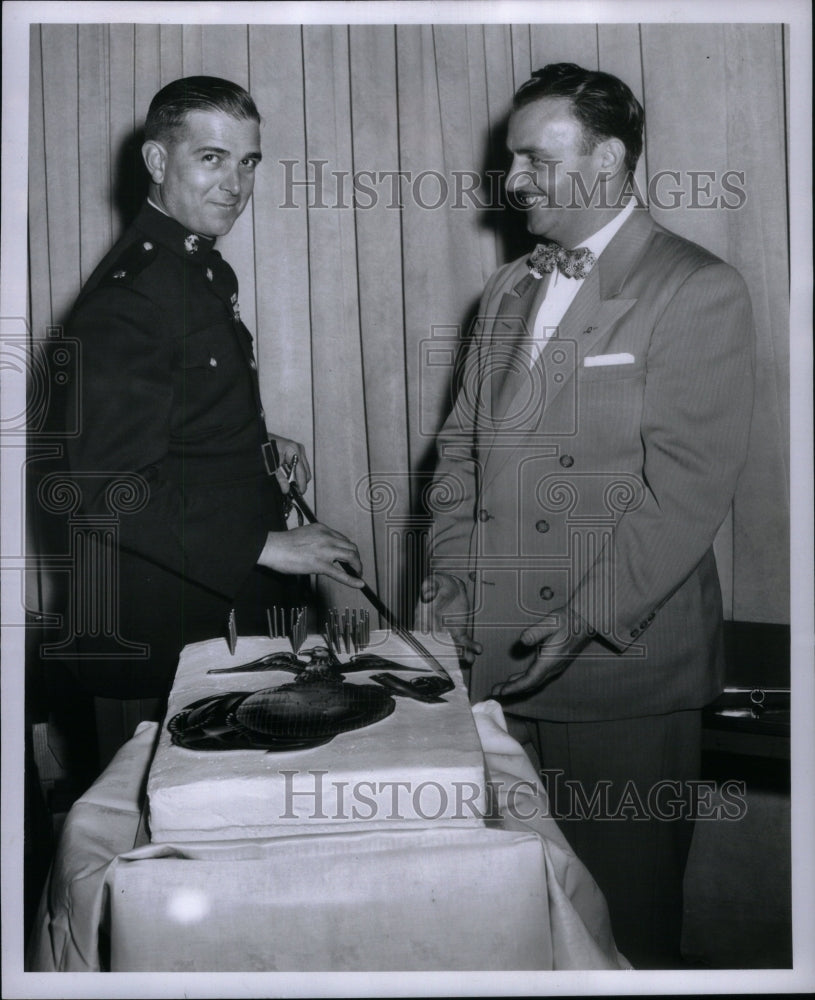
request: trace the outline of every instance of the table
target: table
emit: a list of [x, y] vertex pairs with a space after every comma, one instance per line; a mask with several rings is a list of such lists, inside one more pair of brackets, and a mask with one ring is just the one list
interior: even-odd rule
[[496, 817], [475, 828], [326, 833], [215, 842], [145, 843], [139, 833], [145, 781], [159, 731], [156, 723], [144, 723], [68, 815], [41, 906], [26, 962], [30, 971], [316, 971], [554, 969], [619, 969], [631, 967], [615, 949], [604, 897], [549, 815], [545, 795], [521, 746], [508, 735], [500, 705], [490, 701], [474, 706], [473, 712], [498, 806]]

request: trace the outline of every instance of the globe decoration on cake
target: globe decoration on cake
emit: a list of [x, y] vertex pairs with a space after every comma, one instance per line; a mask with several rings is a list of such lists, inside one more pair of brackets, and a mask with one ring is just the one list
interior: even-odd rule
[[424, 676], [395, 686], [392, 674], [374, 675], [377, 684], [352, 684], [345, 681], [343, 672], [391, 667], [405, 669], [398, 664], [370, 654], [360, 655], [344, 666], [325, 646], [305, 651], [306, 661], [291, 653], [273, 653], [238, 667], [209, 671], [213, 673], [250, 672], [273, 669], [294, 671], [297, 675], [293, 681], [252, 692], [232, 692], [206, 697], [194, 702], [170, 719], [168, 727], [174, 744], [192, 750], [231, 750], [248, 749], [274, 751], [309, 749], [328, 742], [340, 733], [369, 726], [389, 716], [395, 709], [394, 695], [404, 694], [427, 702], [441, 702], [443, 690], [451, 689], [442, 678]]

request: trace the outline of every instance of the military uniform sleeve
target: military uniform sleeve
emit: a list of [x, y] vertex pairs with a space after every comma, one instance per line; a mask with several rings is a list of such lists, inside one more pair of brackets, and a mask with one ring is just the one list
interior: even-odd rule
[[[159, 306], [134, 288], [123, 285], [102, 285], [80, 303], [71, 319], [70, 332], [81, 344], [81, 422], [79, 434], [68, 442], [68, 457], [72, 475], [80, 486], [84, 514], [108, 518], [113, 491], [125, 497], [132, 488], [132, 501], [118, 512], [120, 546], [230, 598], [255, 564], [267, 535], [263, 523], [241, 523], [228, 508], [220, 513], [224, 534], [214, 534], [212, 516], [206, 522], [191, 505], [201, 505], [201, 496], [187, 497], [183, 487], [163, 474], [162, 465], [167, 456], [171, 430], [172, 394], [172, 341], [165, 328]], [[205, 534], [196, 527], [202, 523], [208, 524]]]
[[693, 571], [710, 548], [732, 502], [738, 476], [746, 458], [752, 409], [754, 335], [749, 295], [741, 277], [729, 266], [717, 261], [697, 269], [682, 284], [657, 321], [648, 350], [645, 392], [640, 426], [644, 453], [642, 476], [643, 494], [620, 519], [610, 542], [576, 588], [569, 604], [591, 625], [596, 627], [599, 597], [612, 579], [617, 638], [605, 636], [616, 648], [624, 648], [650, 626], [662, 606]]

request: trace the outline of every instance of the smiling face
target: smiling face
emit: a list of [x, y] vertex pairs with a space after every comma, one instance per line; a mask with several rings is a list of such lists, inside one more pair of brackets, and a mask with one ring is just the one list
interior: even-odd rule
[[254, 120], [235, 118], [223, 112], [197, 110], [188, 114], [182, 127], [177, 130], [169, 141], [150, 140], [143, 145], [143, 154], [151, 179], [151, 198], [172, 217], [192, 231], [205, 236], [217, 237], [228, 233], [246, 206], [253, 190], [256, 165], [261, 161], [259, 126]]
[[582, 126], [572, 112], [569, 98], [545, 97], [521, 107], [511, 115], [506, 143], [513, 158], [506, 185], [514, 200], [527, 214], [527, 229], [572, 249], [603, 226], [609, 213], [598, 207], [597, 181], [599, 176], [606, 186], [610, 178], [618, 175], [620, 143], [614, 139], [598, 142], [592, 149], [586, 142]]

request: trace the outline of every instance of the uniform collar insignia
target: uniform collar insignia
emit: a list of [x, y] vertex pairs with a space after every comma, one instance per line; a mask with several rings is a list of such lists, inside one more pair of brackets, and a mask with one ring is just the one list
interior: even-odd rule
[[175, 219], [159, 210], [149, 203], [145, 202], [136, 221], [138, 226], [150, 240], [163, 246], [189, 261], [201, 261], [209, 255], [215, 244], [215, 239], [192, 232]]

